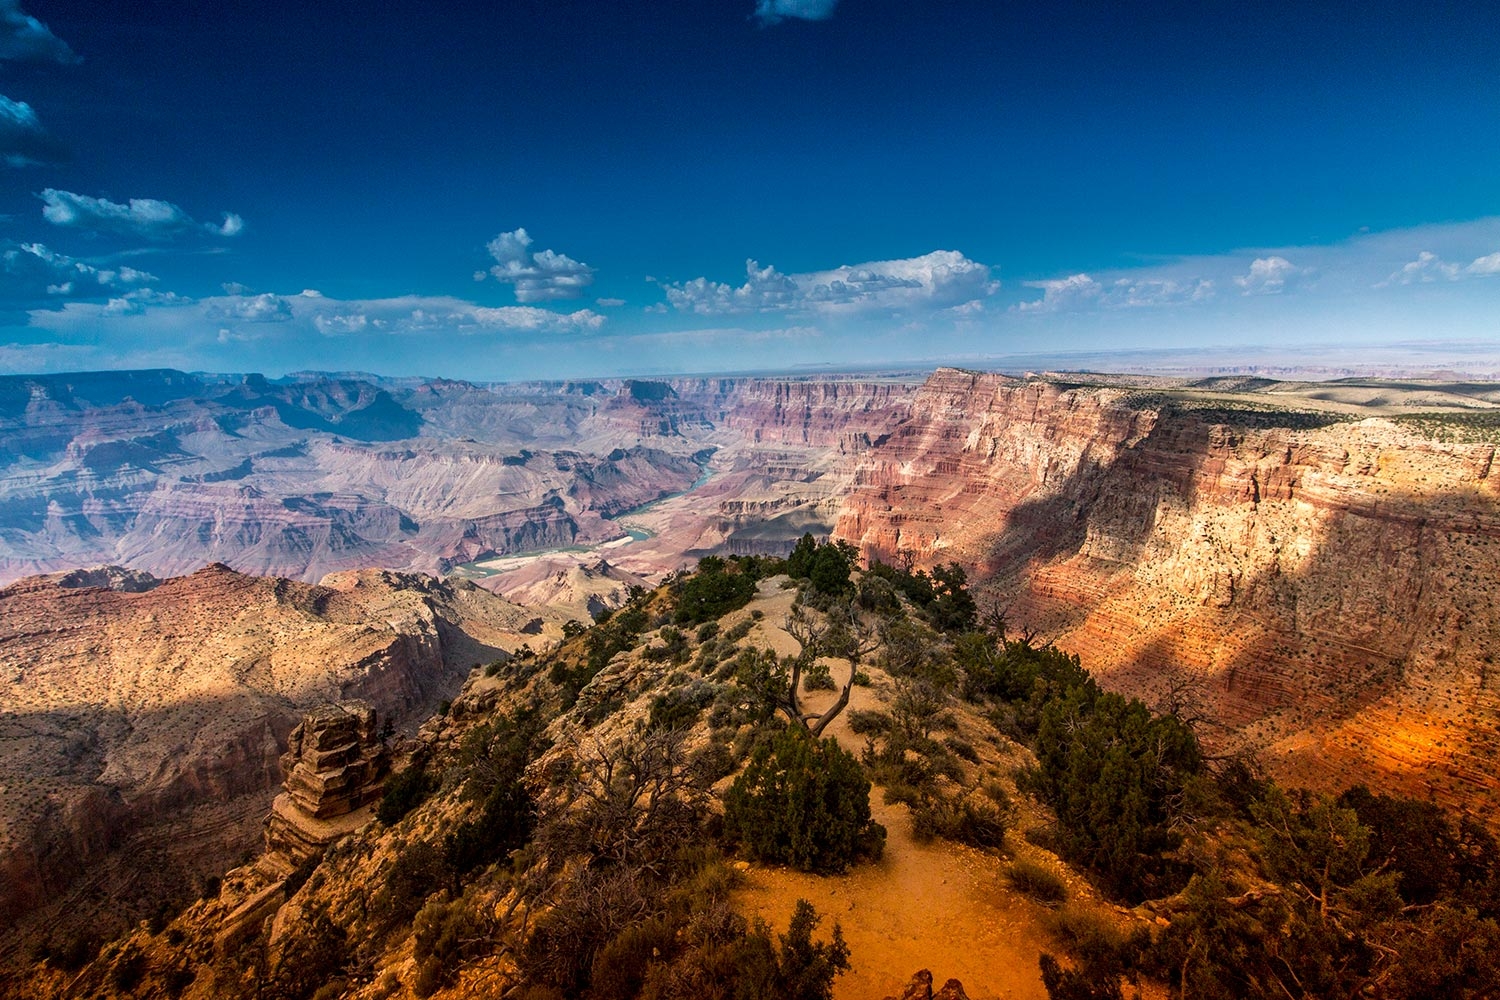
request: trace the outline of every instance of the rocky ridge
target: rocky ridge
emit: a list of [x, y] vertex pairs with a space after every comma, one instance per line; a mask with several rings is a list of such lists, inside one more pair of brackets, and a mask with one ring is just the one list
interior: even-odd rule
[[143, 915], [158, 902], [192, 892], [259, 840], [261, 821], [282, 778], [277, 763], [303, 710], [331, 700], [363, 699], [405, 729], [425, 719], [441, 699], [452, 696], [474, 665], [505, 658], [510, 650], [560, 636], [559, 619], [527, 611], [466, 583], [376, 570], [332, 574], [319, 585], [245, 575], [216, 564], [136, 593], [73, 585], [44, 578], [27, 579], [0, 590], [0, 783], [0, 915], [17, 922], [96, 919], [103, 900], [122, 895], [138, 901], [100, 923]]

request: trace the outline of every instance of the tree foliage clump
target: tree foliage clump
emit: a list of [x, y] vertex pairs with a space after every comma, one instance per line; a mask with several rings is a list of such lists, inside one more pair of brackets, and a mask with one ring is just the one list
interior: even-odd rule
[[852, 589], [851, 572], [858, 564], [858, 550], [845, 541], [833, 541], [817, 542], [810, 533], [805, 533], [798, 542], [786, 562], [786, 571], [794, 580], [807, 579], [813, 592], [829, 596], [842, 596]]
[[1181, 841], [1171, 825], [1173, 807], [1187, 780], [1201, 771], [1202, 759], [1195, 736], [1187, 726], [1172, 716], [1154, 716], [1143, 703], [1082, 685], [1050, 701], [1043, 710], [1034, 748], [1038, 764], [1030, 782], [1034, 791], [1057, 812], [1059, 844], [1066, 856], [1097, 871], [1110, 892], [1125, 898], [1141, 899], [1164, 894], [1173, 888], [1168, 877], [1172, 865], [1163, 857]]
[[840, 872], [861, 855], [878, 855], [884, 841], [884, 828], [871, 820], [869, 804], [870, 784], [857, 760], [831, 740], [818, 739], [797, 728], [787, 728], [772, 741], [756, 748], [749, 764], [725, 795], [725, 832], [758, 858], [786, 863], [805, 871]]
[[676, 596], [675, 621], [680, 624], [698, 624], [716, 620], [729, 613], [743, 607], [755, 596], [757, 578], [753, 570], [735, 561], [727, 561], [717, 556], [705, 556], [699, 562], [695, 573], [676, 580], [673, 588]]
[[461, 752], [466, 772], [462, 795], [481, 804], [478, 816], [459, 825], [444, 841], [445, 857], [458, 877], [502, 859], [528, 842], [535, 824], [535, 805], [522, 780], [527, 766], [547, 748], [540, 714], [534, 709], [523, 709], [498, 719], [469, 733]]
[[422, 803], [433, 789], [433, 783], [426, 770], [425, 761], [419, 758], [412, 761], [408, 767], [389, 778], [386, 782], [382, 797], [376, 809], [377, 818], [386, 825], [393, 825]]
[[[873, 558], [865, 575], [867, 579], [880, 579], [886, 581], [892, 589], [902, 594], [918, 608], [939, 631], [955, 635], [975, 630], [978, 622], [977, 604], [967, 588], [967, 572], [957, 562], [936, 566], [930, 572], [895, 567]], [[870, 587], [870, 601], [883, 602], [878, 588]]]

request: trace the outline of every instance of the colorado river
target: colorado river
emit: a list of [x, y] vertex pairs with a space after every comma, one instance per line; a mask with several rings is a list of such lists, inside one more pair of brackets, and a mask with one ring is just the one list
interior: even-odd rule
[[625, 531], [625, 536], [590, 545], [573, 545], [491, 555], [479, 560], [454, 566], [447, 575], [468, 579], [482, 579], [516, 569], [525, 562], [538, 557], [557, 554], [583, 554], [620, 548], [654, 537], [654, 532], [640, 523], [633, 523], [629, 519], [648, 512], [662, 504], [693, 492], [708, 482], [714, 474], [705, 466], [697, 479], [685, 490], [663, 496], [638, 507], [624, 512], [611, 519]]

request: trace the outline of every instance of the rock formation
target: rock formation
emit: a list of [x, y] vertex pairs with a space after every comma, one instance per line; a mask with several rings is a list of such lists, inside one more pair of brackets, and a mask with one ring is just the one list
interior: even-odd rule
[[[505, 658], [510, 650], [560, 637], [560, 618], [544, 619], [466, 583], [376, 570], [332, 574], [319, 585], [246, 576], [218, 564], [138, 593], [76, 586], [34, 577], [0, 590], [0, 809], [0, 921], [133, 920], [146, 915], [157, 902], [191, 894], [254, 846], [282, 777], [277, 762], [304, 710], [326, 702], [362, 699], [406, 730], [426, 719], [440, 700], [454, 696], [474, 666]], [[134, 903], [101, 909], [110, 896], [134, 898]]]
[[961, 982], [956, 979], [949, 978], [937, 992], [933, 990], [933, 974], [926, 969], [918, 971], [899, 997], [889, 996], [884, 1000], [969, 1000]]
[[295, 863], [317, 856], [331, 843], [355, 829], [369, 818], [368, 806], [381, 796], [389, 766], [388, 752], [376, 726], [377, 716], [373, 706], [359, 700], [325, 705], [308, 712], [289, 735], [287, 752], [279, 759], [285, 790], [275, 798], [266, 826], [266, 849]]
[[1493, 759], [1500, 694], [1491, 652], [1500, 634], [1500, 476], [1493, 444], [1437, 444], [1387, 420], [1303, 419], [1305, 430], [1279, 426], [1300, 415], [1248, 409], [1193, 411], [1142, 400], [1122, 389], [1078, 388], [949, 370], [937, 372], [914, 398], [911, 416], [861, 462], [836, 532], [873, 556], [912, 552], [922, 564], [956, 560], [985, 575], [1012, 620], [1075, 652], [1110, 684], [1162, 704], [1169, 696], [1195, 699], [1194, 707], [1264, 748], [1284, 779], [1335, 787], [1362, 780], [1488, 814], [1500, 795]]

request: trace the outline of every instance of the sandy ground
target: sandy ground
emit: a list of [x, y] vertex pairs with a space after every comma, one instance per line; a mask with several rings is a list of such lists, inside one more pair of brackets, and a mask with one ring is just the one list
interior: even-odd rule
[[1057, 951], [1040, 924], [1043, 908], [1010, 890], [1003, 880], [1004, 861], [994, 855], [939, 841], [921, 845], [912, 840], [905, 805], [884, 806], [878, 791], [872, 795], [872, 812], [889, 834], [881, 861], [857, 866], [841, 877], [819, 877], [782, 868], [751, 867], [738, 897], [741, 910], [784, 930], [798, 898], [806, 898], [824, 917], [823, 934], [837, 921], [851, 950], [851, 970], [835, 982], [835, 1000], [871, 1000], [899, 994], [916, 970], [931, 969], [938, 985], [948, 978], [960, 979], [972, 1000], [1047, 1000], [1038, 972], [1038, 958], [1043, 949]]
[[[879, 786], [871, 794], [872, 814], [888, 830], [885, 851], [879, 862], [857, 865], [841, 877], [821, 877], [778, 867], [751, 866], [737, 898], [741, 911], [784, 930], [799, 897], [809, 900], [823, 917], [822, 934], [837, 921], [850, 948], [851, 970], [835, 982], [835, 1000], [875, 1000], [900, 993], [915, 971], [929, 968], [938, 985], [950, 977], [960, 979], [972, 1000], [1046, 1000], [1037, 965], [1042, 950], [1058, 951], [1041, 922], [1046, 909], [1011, 890], [1003, 878], [1006, 862], [997, 855], [938, 840], [921, 845], [912, 838], [907, 806], [885, 804]], [[778, 626], [791, 607], [795, 592], [779, 590], [779, 579], [762, 582], [761, 595], [748, 608], [765, 614], [747, 641], [786, 654], [796, 653], [799, 645]], [[851, 752], [858, 753], [865, 741], [847, 728], [847, 710], [826, 731]], [[875, 689], [856, 686], [851, 695], [850, 709], [879, 707], [881, 701]], [[804, 701], [814, 711], [835, 699], [833, 692], [821, 692]], [[847, 675], [847, 660], [829, 660], [833, 674], [840, 684]]]

